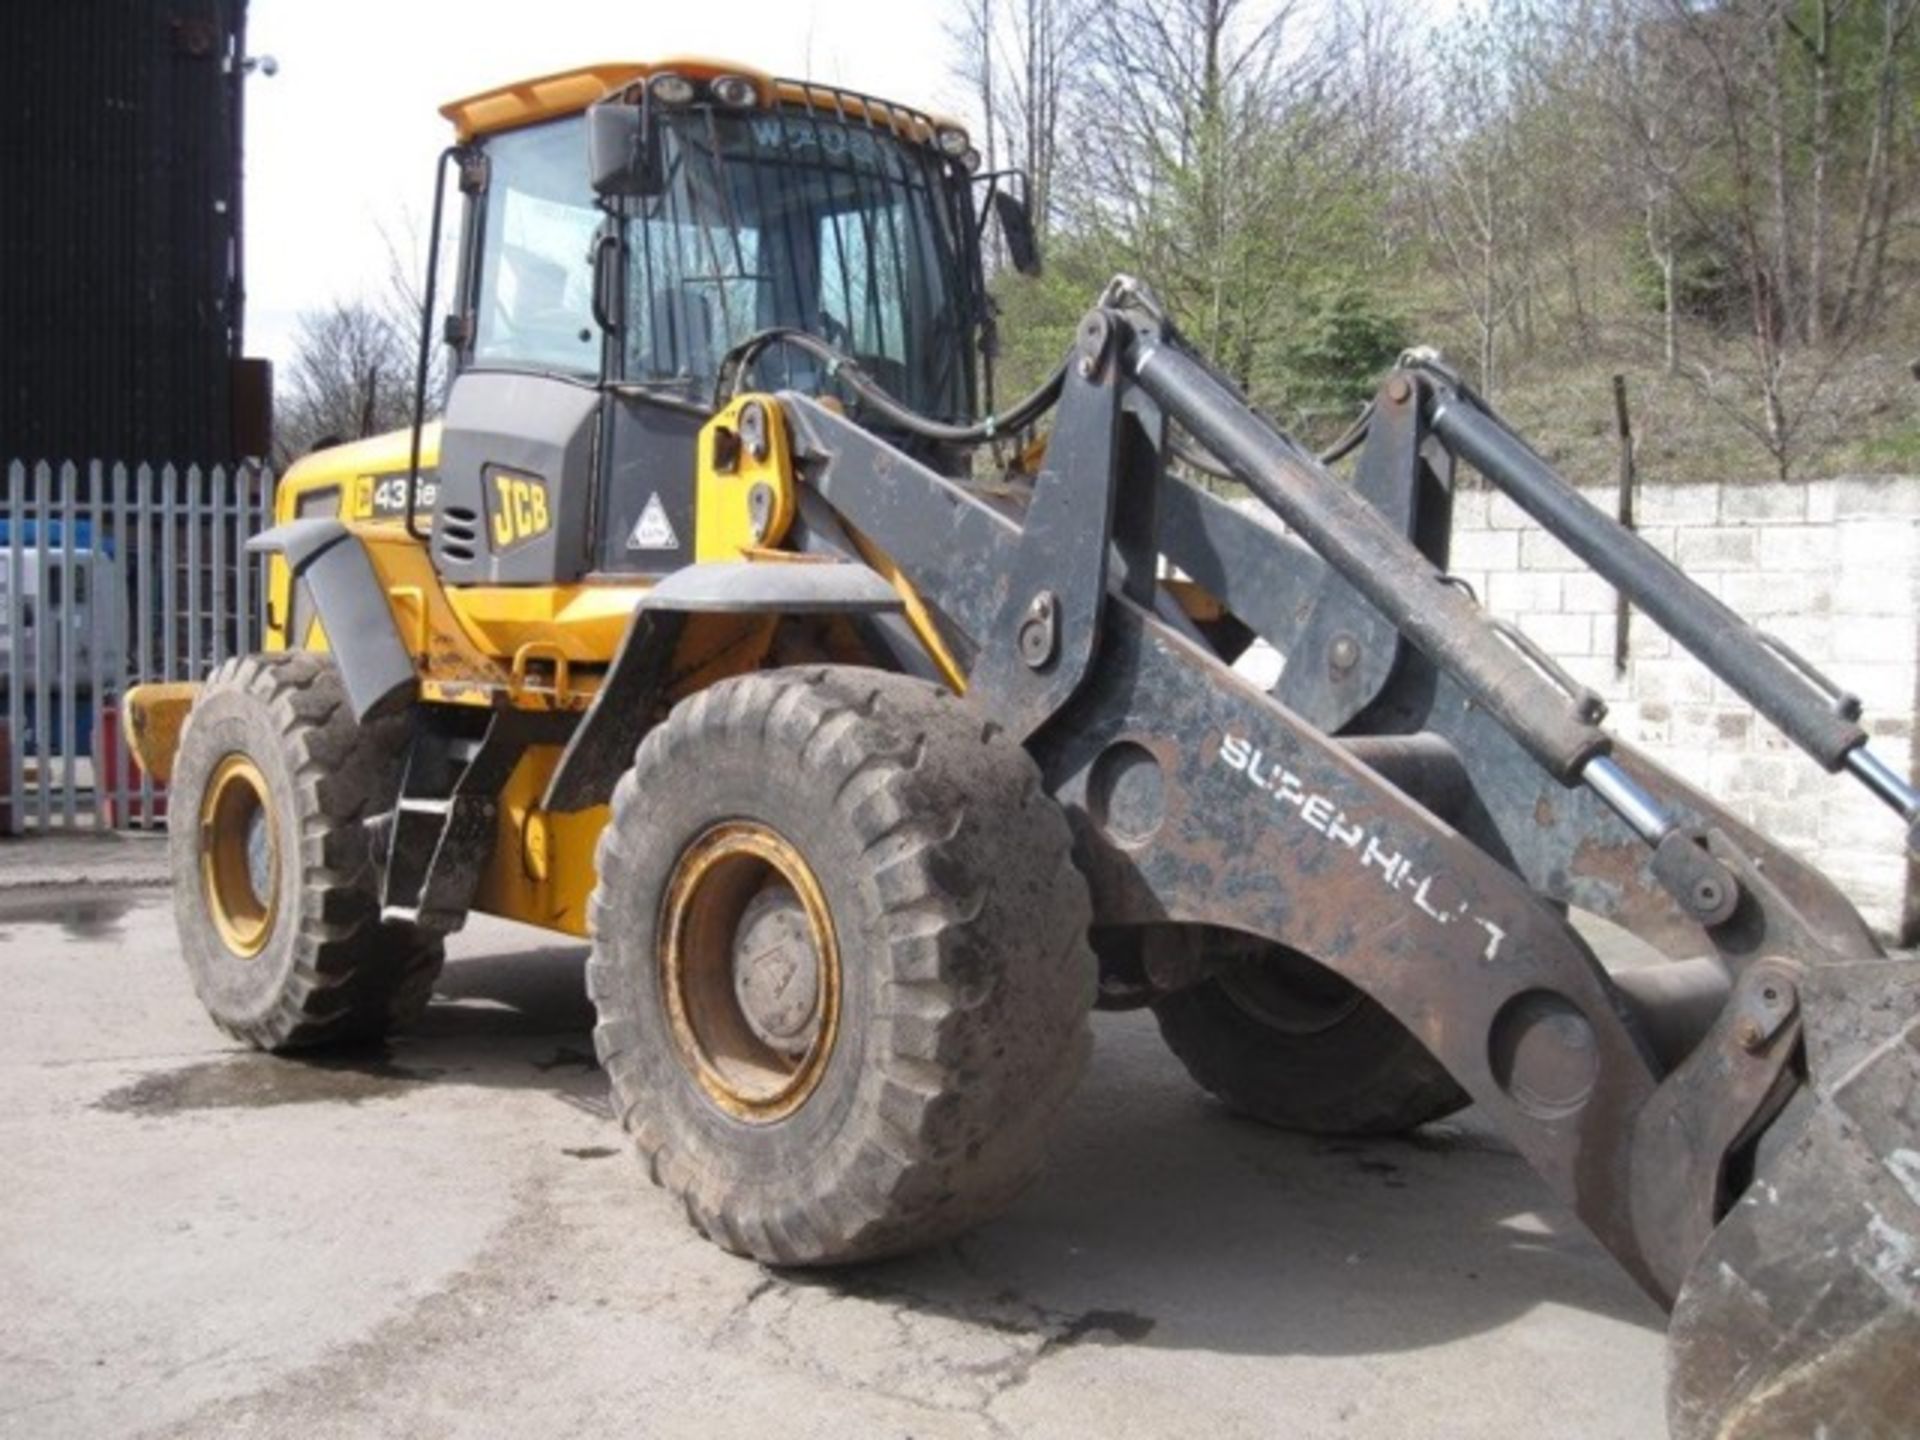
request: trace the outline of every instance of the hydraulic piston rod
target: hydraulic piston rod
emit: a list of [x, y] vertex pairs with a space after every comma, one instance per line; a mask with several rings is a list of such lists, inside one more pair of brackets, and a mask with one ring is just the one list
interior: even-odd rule
[[[1332, 477], [1320, 463], [1267, 421], [1206, 365], [1173, 341], [1129, 323], [1124, 358], [1138, 384], [1333, 566], [1432, 661], [1453, 674], [1563, 785], [1585, 784], [1651, 846], [1672, 853], [1678, 822], [1608, 757], [1607, 734], [1578, 714], [1569, 698], [1497, 634], [1477, 605], [1445, 579], [1429, 559], [1390, 526], [1379, 512]], [[1691, 867], [1708, 862], [1688, 854], [1681, 857]]]
[[1847, 769], [1910, 822], [1920, 813], [1920, 794], [1865, 748], [1866, 734], [1835, 687], [1821, 681], [1640, 537], [1594, 507], [1500, 421], [1465, 396], [1441, 386], [1429, 415], [1434, 432], [1457, 457], [1468, 461], [1828, 770]]
[[1483, 613], [1370, 505], [1336, 480], [1288, 436], [1274, 428], [1204, 364], [1173, 341], [1129, 325], [1125, 361], [1139, 384], [1181, 425], [1236, 474], [1433, 661], [1459, 676], [1478, 702], [1494, 713], [1563, 784], [1576, 784], [1589, 761], [1606, 753], [1609, 741], [1602, 730], [1578, 717], [1568, 699], [1490, 628]]

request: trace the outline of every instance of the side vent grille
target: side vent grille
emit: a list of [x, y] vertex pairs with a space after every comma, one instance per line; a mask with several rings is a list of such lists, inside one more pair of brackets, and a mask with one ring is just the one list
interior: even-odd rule
[[455, 506], [442, 506], [436, 516], [435, 535], [440, 553], [447, 558], [459, 563], [472, 563], [475, 559], [479, 516], [470, 508]]
[[446, 531], [453, 537], [471, 544], [477, 537], [478, 516], [473, 510], [463, 507], [445, 507], [437, 518]]

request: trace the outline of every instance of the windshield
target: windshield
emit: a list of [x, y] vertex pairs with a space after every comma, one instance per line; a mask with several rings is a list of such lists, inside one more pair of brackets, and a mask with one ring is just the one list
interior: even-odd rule
[[[726, 352], [760, 330], [785, 326], [808, 331], [853, 356], [880, 385], [916, 410], [949, 421], [967, 421], [974, 411], [974, 357], [980, 312], [969, 187], [962, 172], [927, 145], [900, 140], [885, 126], [791, 106], [779, 110], [735, 112], [694, 109], [659, 114], [665, 186], [660, 195], [626, 203], [626, 314], [619, 357], [625, 381], [668, 386], [705, 402]], [[496, 136], [488, 145], [491, 176], [483, 203], [472, 291], [472, 364], [596, 378], [602, 371], [602, 332], [593, 315], [591, 251], [608, 220], [589, 189], [583, 119], [577, 116]], [[820, 363], [788, 347], [774, 346], [745, 378], [750, 386], [825, 393], [833, 388]]]
[[[705, 396], [727, 351], [758, 331], [780, 326], [807, 330], [852, 355], [879, 384], [917, 410], [951, 421], [969, 418], [973, 407], [972, 353], [976, 319], [967, 188], [947, 177], [950, 165], [928, 146], [902, 141], [882, 126], [791, 108], [740, 114], [699, 109], [663, 117], [664, 193], [636, 203], [628, 223], [626, 379], [687, 384]], [[789, 347], [773, 347], [747, 379], [754, 386], [821, 391], [829, 387], [819, 363]]]

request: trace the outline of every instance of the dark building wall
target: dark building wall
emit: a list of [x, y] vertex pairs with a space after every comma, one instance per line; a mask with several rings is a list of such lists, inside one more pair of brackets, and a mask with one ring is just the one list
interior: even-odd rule
[[240, 247], [241, 149], [245, 0], [8, 0], [0, 6], [0, 458], [220, 461], [242, 454], [247, 436], [236, 438], [233, 401], [241, 322]]

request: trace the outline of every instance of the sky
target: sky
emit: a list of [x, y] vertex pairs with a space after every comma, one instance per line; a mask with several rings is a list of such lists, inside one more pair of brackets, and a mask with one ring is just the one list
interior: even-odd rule
[[435, 158], [453, 135], [437, 109], [443, 102], [500, 84], [600, 61], [647, 60], [687, 53], [725, 57], [777, 75], [806, 75], [927, 108], [958, 112], [964, 97], [950, 73], [942, 0], [628, 0], [250, 0], [247, 38], [250, 56], [274, 58], [276, 74], [257, 67], [247, 82], [245, 154], [246, 353], [271, 359], [280, 370], [290, 361], [298, 313], [382, 291], [389, 268], [388, 236], [404, 247], [427, 232]]

